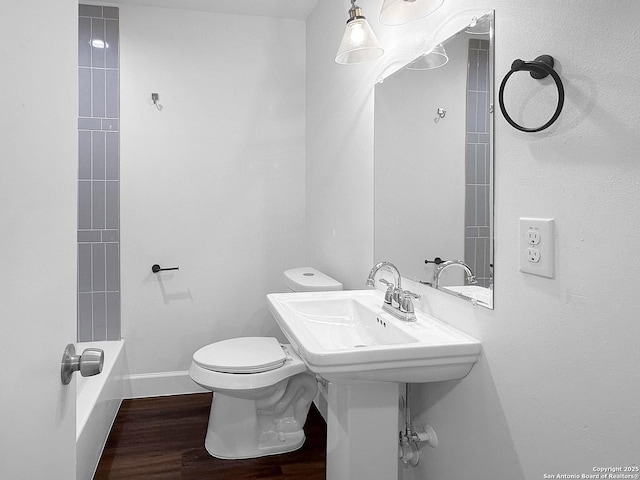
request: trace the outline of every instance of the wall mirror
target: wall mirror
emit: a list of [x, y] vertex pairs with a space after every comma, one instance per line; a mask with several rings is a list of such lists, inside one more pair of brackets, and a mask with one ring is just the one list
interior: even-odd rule
[[[493, 104], [494, 13], [472, 19], [471, 24], [375, 85], [375, 216], [374, 253], [376, 262], [386, 260], [396, 264], [403, 276], [426, 284], [488, 308], [493, 308]], [[436, 259], [463, 262], [473, 273], [475, 284], [461, 264], [424, 263]]]

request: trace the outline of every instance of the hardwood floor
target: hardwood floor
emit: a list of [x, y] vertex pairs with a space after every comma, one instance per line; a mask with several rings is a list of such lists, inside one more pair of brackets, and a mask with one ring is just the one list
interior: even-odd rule
[[245, 460], [220, 460], [209, 455], [204, 448], [204, 444], [212, 393], [127, 400], [123, 402], [106, 445], [95, 475], [94, 480], [205, 480], [260, 479], [265, 480], [286, 479], [325, 480], [326, 424], [313, 404], [305, 426], [306, 441], [302, 448], [292, 453]]

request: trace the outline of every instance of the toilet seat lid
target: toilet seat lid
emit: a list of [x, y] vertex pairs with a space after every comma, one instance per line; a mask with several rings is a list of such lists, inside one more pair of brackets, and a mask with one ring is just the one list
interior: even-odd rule
[[193, 357], [193, 361], [203, 368], [223, 373], [259, 373], [275, 369], [283, 365], [286, 359], [286, 355], [277, 339], [272, 337], [242, 337], [220, 341], [206, 346], [196, 351]]

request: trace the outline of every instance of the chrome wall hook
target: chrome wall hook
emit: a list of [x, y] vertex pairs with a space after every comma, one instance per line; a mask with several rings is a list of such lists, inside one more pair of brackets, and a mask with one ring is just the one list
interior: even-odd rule
[[159, 103], [159, 94], [157, 93], [152, 93], [151, 96], [153, 103], [160, 112], [163, 108], [163, 105]]
[[441, 119], [445, 118], [446, 114], [446, 110], [443, 108], [438, 108], [437, 111], [437, 115], [434, 119], [434, 123], [438, 123], [440, 119]]

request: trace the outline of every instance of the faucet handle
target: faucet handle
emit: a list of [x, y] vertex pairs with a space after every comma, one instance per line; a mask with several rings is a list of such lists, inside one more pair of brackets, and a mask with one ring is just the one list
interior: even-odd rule
[[388, 287], [385, 294], [384, 302], [393, 306], [394, 301], [398, 308], [400, 308], [402, 301], [404, 295], [403, 290], [385, 279], [379, 279], [380, 282], [385, 284]]
[[394, 288], [395, 288], [394, 284], [390, 282], [385, 279], [382, 278], [378, 280], [383, 284], [387, 285], [387, 289], [385, 293], [385, 295], [384, 302], [388, 304], [392, 303]]
[[400, 302], [400, 311], [402, 312], [414, 314], [414, 308], [412, 299], [420, 299], [421, 296], [413, 292], [406, 290], [402, 291], [403, 295]]

